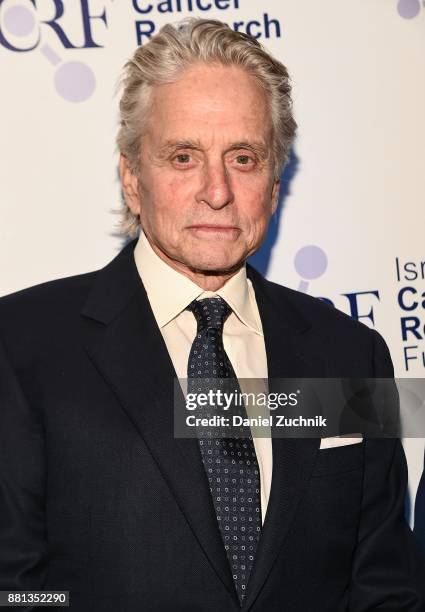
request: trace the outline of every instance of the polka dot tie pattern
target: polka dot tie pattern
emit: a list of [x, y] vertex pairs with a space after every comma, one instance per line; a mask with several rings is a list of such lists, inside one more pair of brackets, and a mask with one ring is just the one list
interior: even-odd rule
[[[198, 433], [201, 456], [208, 479], [219, 527], [231, 568], [236, 590], [242, 606], [261, 531], [260, 474], [252, 437], [238, 438], [223, 437], [219, 438], [203, 437]], [[222, 337], [224, 322], [232, 310], [221, 297], [216, 297], [193, 301], [187, 308], [193, 312], [197, 322], [197, 333], [190, 352], [188, 364], [188, 392], [200, 391], [196, 379], [203, 379], [207, 384], [208, 389], [215, 389], [229, 378], [234, 379], [240, 392], [235, 372], [224, 349]], [[206, 389], [205, 382], [202, 386], [202, 392]]]

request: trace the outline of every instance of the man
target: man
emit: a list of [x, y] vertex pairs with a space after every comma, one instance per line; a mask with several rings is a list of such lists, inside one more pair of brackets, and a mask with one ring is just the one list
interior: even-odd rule
[[175, 377], [208, 376], [248, 378], [321, 377], [393, 377], [393, 371], [387, 347], [379, 335], [319, 301], [265, 280], [244, 262], [260, 246], [278, 202], [279, 177], [295, 132], [286, 69], [262, 49], [258, 42], [215, 21], [194, 20], [177, 29], [167, 26], [127, 63], [120, 109], [120, 176], [127, 207], [124, 222], [130, 235], [142, 227], [139, 239], [131, 242], [101, 271], [44, 284], [4, 298], [0, 302], [1, 373], [0, 384], [0, 585], [2, 589], [69, 589], [73, 611], [230, 611], [240, 609], [262, 612], [399, 610], [416, 612], [425, 608], [413, 580], [411, 534], [402, 518], [407, 466], [398, 440], [345, 440], [243, 438], [238, 441], [179, 439], [173, 433], [173, 383]]

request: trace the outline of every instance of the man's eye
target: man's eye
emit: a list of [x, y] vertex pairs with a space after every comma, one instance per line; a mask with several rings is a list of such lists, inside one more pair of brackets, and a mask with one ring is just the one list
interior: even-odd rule
[[250, 161], [252, 161], [251, 157], [247, 155], [238, 155], [236, 158], [237, 162], [242, 165], [248, 165]]
[[180, 164], [187, 164], [189, 161], [190, 163], [190, 155], [188, 154], [178, 154], [175, 158], [176, 161]]

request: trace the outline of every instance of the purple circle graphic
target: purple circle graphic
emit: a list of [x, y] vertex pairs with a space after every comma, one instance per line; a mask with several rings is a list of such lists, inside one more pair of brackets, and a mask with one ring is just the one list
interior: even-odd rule
[[35, 19], [33, 13], [26, 7], [21, 5], [17, 5], [6, 9], [4, 16], [4, 26], [10, 33], [16, 36], [25, 36], [31, 33], [35, 26]]
[[96, 83], [94, 74], [90, 67], [81, 62], [74, 61], [61, 64], [56, 71], [54, 78], [55, 87], [60, 96], [66, 100], [72, 102], [82, 102], [88, 99], [92, 94], [95, 88]]
[[309, 245], [299, 249], [295, 256], [294, 263], [296, 271], [302, 278], [310, 280], [315, 279], [323, 275], [327, 268], [328, 262], [326, 254], [320, 247], [313, 245]]
[[420, 0], [399, 0], [397, 7], [398, 12], [401, 17], [405, 19], [411, 19], [417, 16], [420, 10]]

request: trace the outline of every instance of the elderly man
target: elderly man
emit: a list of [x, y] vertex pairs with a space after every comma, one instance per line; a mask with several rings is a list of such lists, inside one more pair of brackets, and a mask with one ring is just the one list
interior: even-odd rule
[[173, 430], [173, 383], [176, 377], [190, 378], [194, 367], [201, 378], [358, 377], [392, 377], [393, 371], [388, 351], [381, 337], [320, 301], [264, 280], [245, 260], [260, 247], [278, 203], [279, 178], [295, 132], [287, 70], [251, 38], [215, 21], [193, 20], [178, 28], [166, 26], [126, 64], [118, 141], [120, 174], [126, 209], [123, 225], [130, 236], [139, 233], [104, 270], [36, 286], [0, 300], [0, 587], [4, 590], [69, 589], [71, 608], [77, 612], [186, 612], [248, 610], [260, 612], [399, 610], [405, 612], [425, 609], [411, 574], [412, 536], [402, 517], [407, 472], [402, 448], [398, 440], [339, 440], [327, 447], [318, 439], [251, 438], [206, 440], [177, 438]]

